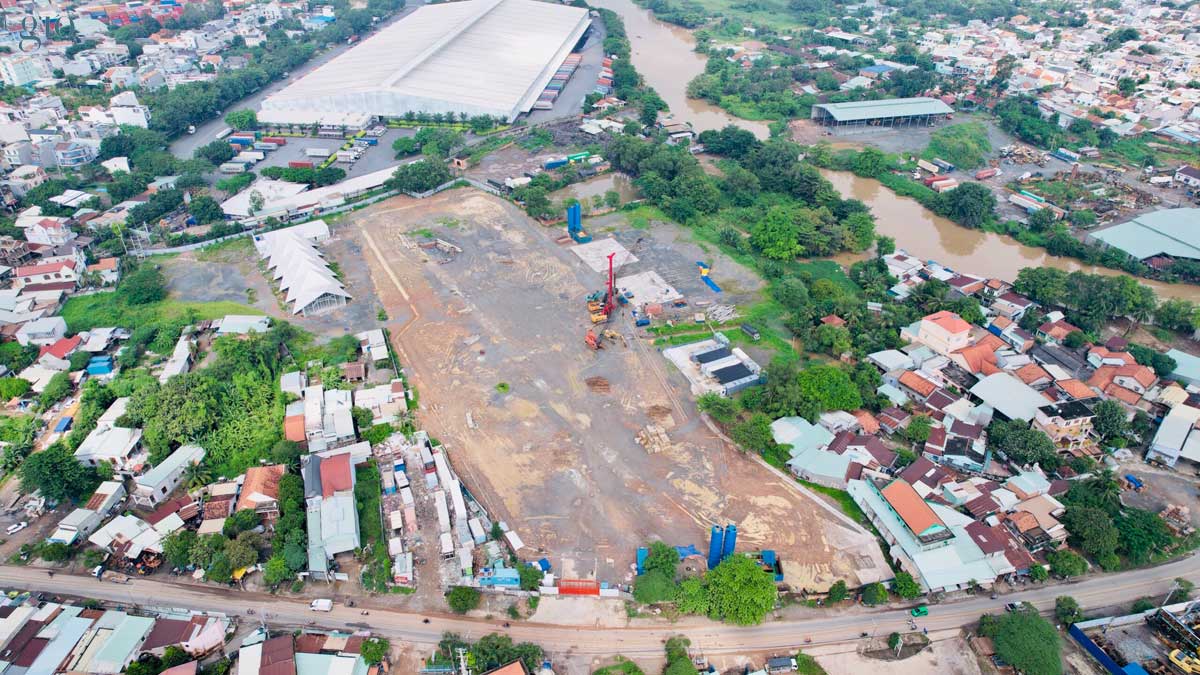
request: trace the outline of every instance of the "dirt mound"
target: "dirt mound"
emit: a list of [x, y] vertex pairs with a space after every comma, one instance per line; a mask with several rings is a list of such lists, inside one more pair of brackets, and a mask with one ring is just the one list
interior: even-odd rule
[[659, 421], [665, 420], [671, 416], [672, 412], [670, 407], [663, 405], [651, 405], [647, 410], [647, 415], [652, 419]]
[[610, 383], [606, 378], [598, 376], [594, 376], [586, 379], [585, 382], [590, 390], [596, 393], [609, 393], [611, 389]]

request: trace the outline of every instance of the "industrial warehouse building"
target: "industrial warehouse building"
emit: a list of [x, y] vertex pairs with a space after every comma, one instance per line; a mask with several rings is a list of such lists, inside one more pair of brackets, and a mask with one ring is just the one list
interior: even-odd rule
[[821, 124], [838, 128], [930, 125], [945, 118], [955, 111], [939, 99], [923, 97], [821, 104], [812, 105], [811, 119]]
[[317, 123], [330, 114], [358, 113], [398, 118], [409, 112], [487, 115], [509, 121], [528, 111], [591, 24], [587, 9], [530, 0], [468, 0], [422, 7], [262, 102], [265, 117], [284, 111], [292, 119], [304, 118]]
[[1200, 260], [1200, 231], [1196, 228], [1200, 220], [1200, 208], [1178, 208], [1157, 211], [1141, 215], [1131, 220], [1091, 234], [1088, 239], [1121, 250], [1132, 257], [1152, 264], [1167, 263], [1172, 259]]

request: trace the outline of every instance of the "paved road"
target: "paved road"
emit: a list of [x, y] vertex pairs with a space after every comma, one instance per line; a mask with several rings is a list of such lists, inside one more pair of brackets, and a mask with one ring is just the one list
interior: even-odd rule
[[[501, 622], [435, 614], [413, 614], [372, 607], [369, 598], [359, 604], [371, 610], [370, 617], [361, 616], [360, 609], [339, 606], [329, 613], [311, 613], [304, 602], [227, 589], [183, 586], [137, 578], [127, 585], [99, 582], [92, 578], [59, 574], [52, 579], [42, 570], [20, 567], [0, 566], [0, 586], [134, 604], [178, 607], [245, 614], [250, 608], [274, 625], [300, 626], [314, 620], [320, 628], [366, 628], [391, 639], [427, 645], [435, 644], [445, 630], [476, 638], [491, 632], [505, 632], [518, 641], [533, 641], [552, 653], [570, 653], [581, 656], [604, 656], [618, 652], [629, 657], [659, 657], [666, 637], [685, 633], [696, 647], [709, 654], [732, 654], [793, 649], [810, 640], [813, 644], [852, 642], [863, 632], [884, 633], [907, 630], [908, 613], [903, 609], [873, 611], [857, 608], [839, 613], [814, 612], [811, 619], [771, 621], [755, 627], [739, 628], [692, 617], [668, 626], [656, 625], [622, 628], [561, 626], [519, 621], [505, 630]], [[1191, 556], [1171, 564], [1114, 575], [1106, 575], [1071, 584], [1046, 586], [993, 599], [982, 597], [931, 607], [930, 614], [917, 624], [930, 630], [953, 629], [973, 624], [984, 612], [1001, 612], [1005, 602], [1028, 601], [1043, 611], [1051, 610], [1057, 595], [1072, 595], [1085, 609], [1105, 607], [1144, 596], [1162, 597], [1177, 576], [1200, 583], [1200, 557]]]
[[[262, 100], [268, 96], [279, 91], [308, 73], [346, 51], [352, 46], [342, 43], [317, 55], [291, 72], [290, 78], [278, 80], [270, 84], [262, 90], [242, 99], [231, 105], [219, 116], [198, 126], [195, 134], [184, 134], [171, 143], [169, 149], [176, 157], [190, 158], [196, 149], [216, 139], [216, 134], [227, 126], [224, 122], [224, 112], [236, 109], [249, 109], [257, 111]], [[420, 0], [409, 0], [404, 9], [385, 20], [378, 25], [375, 32], [409, 14], [425, 3]]]

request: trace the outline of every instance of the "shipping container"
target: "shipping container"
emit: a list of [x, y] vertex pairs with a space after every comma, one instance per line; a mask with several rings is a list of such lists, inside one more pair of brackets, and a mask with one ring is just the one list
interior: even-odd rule
[[1072, 162], [1078, 162], [1081, 157], [1079, 154], [1068, 149], [1060, 147], [1051, 154], [1056, 157], [1065, 161]]
[[361, 140], [368, 146], [377, 146], [379, 142], [379, 139], [375, 137], [368, 137]]
[[310, 169], [314, 168], [313, 162], [309, 161], [289, 161], [287, 166], [290, 168], [303, 168]]
[[919, 159], [917, 163], [917, 167], [931, 174], [938, 175], [942, 170], [937, 166], [923, 159]]
[[261, 140], [265, 142], [273, 143], [279, 146], [287, 145], [287, 141], [284, 137], [274, 136], [264, 136]]
[[948, 172], [952, 172], [956, 169], [954, 165], [938, 158], [932, 159], [932, 163], [940, 168], [944, 171]]
[[236, 145], [244, 147], [248, 147], [253, 144], [253, 139], [237, 137], [231, 137], [227, 140], [231, 144]]
[[953, 179], [947, 179], [949, 180], [936, 182], [933, 186], [933, 189], [939, 193], [948, 191], [958, 187], [959, 183]]
[[247, 164], [240, 162], [231, 162], [222, 163], [219, 167], [220, 173], [227, 174], [237, 174], [244, 173], [247, 168]]
[[307, 157], [310, 157], [323, 159], [327, 158], [332, 154], [330, 150], [323, 148], [306, 148], [304, 152]]
[[408, 505], [414, 505], [414, 497], [412, 492], [411, 487], [407, 488], [403, 488], [399, 490], [403, 504]]
[[557, 168], [564, 166], [568, 163], [568, 159], [562, 158], [560, 159], [555, 159], [546, 161], [544, 165], [544, 169], [549, 170]]
[[265, 142], [255, 142], [252, 147], [256, 150], [266, 152], [271, 152], [276, 150], [279, 148], [276, 144]]
[[995, 168], [988, 168], [976, 172], [974, 176], [976, 180], [982, 180], [990, 178], [996, 176], [1000, 173], [999, 169]]

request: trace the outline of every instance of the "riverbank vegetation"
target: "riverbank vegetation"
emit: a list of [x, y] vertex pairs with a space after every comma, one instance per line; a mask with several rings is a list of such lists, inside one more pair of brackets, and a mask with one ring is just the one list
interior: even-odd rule
[[986, 126], [980, 122], [974, 121], [940, 127], [932, 133], [929, 145], [921, 156], [928, 160], [941, 159], [954, 165], [959, 169], [974, 169], [984, 165], [992, 148], [988, 138]]
[[1047, 210], [1030, 216], [1027, 223], [1011, 220], [1001, 220], [995, 210], [997, 203], [992, 190], [981, 183], [965, 180], [955, 189], [940, 194], [910, 177], [915, 165], [870, 146], [860, 150], [847, 149], [835, 151], [826, 143], [806, 147], [808, 161], [819, 167], [852, 172], [862, 177], [874, 178], [900, 196], [913, 198], [927, 208], [963, 226], [1011, 236], [1022, 244], [1042, 248], [1054, 256], [1075, 258], [1089, 265], [1097, 265], [1156, 280], [1171, 282], [1200, 279], [1200, 265], [1187, 261], [1179, 261], [1163, 269], [1155, 269], [1115, 248], [1086, 243], [1073, 234], [1067, 222], [1054, 220]]
[[[607, 9], [597, 9], [606, 33], [603, 43], [605, 53], [613, 57], [612, 67], [613, 75], [613, 95], [639, 110], [639, 118], [643, 125], [652, 125], [656, 121], [658, 113], [668, 109], [667, 104], [651, 87], [647, 86], [631, 61], [631, 45], [622, 19], [617, 13]], [[589, 105], [597, 99], [600, 95], [590, 94], [585, 102]]]

